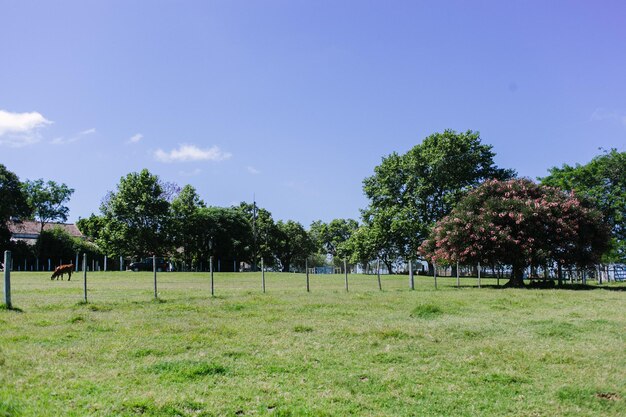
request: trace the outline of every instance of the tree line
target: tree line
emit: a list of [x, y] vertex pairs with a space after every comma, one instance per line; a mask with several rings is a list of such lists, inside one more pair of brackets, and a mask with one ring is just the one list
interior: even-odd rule
[[[464, 262], [496, 266], [506, 265], [512, 269], [511, 285], [521, 285], [522, 271], [528, 268], [588, 267], [599, 262], [626, 262], [625, 226], [626, 200], [626, 154], [613, 149], [603, 152], [586, 165], [565, 165], [549, 169], [548, 175], [535, 181], [518, 177], [515, 170], [495, 166], [492, 146], [482, 143], [479, 133], [447, 130], [429, 136], [404, 154], [393, 153], [384, 157], [371, 176], [364, 179], [363, 190], [370, 203], [361, 212], [361, 219], [335, 219], [329, 222], [315, 221], [307, 228], [295, 221], [274, 220], [270, 211], [245, 202], [233, 207], [216, 207], [207, 205], [192, 186], [167, 183], [145, 169], [122, 177], [116, 188], [104, 197], [98, 213], [78, 221], [77, 226], [101, 254], [138, 258], [154, 255], [168, 256], [191, 265], [214, 258], [248, 263], [254, 267], [263, 261], [266, 266], [280, 271], [303, 270], [305, 263], [344, 262], [365, 265], [378, 258], [391, 273], [406, 261], [419, 259], [428, 262], [430, 273], [435, 266]], [[20, 198], [2, 198], [0, 213], [4, 222], [11, 216], [35, 218], [43, 222], [67, 218], [66, 202], [73, 191], [65, 185], [39, 180], [22, 183], [2, 166], [0, 173], [0, 193]], [[0, 230], [2, 245], [9, 245], [5, 230]]]

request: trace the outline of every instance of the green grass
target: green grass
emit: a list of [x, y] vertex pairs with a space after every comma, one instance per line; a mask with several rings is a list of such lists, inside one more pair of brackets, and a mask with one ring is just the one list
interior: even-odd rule
[[439, 289], [435, 291], [432, 278], [416, 277], [416, 291], [409, 291], [407, 276], [382, 276], [384, 291], [380, 292], [375, 276], [350, 275], [350, 292], [345, 293], [343, 276], [311, 276], [311, 293], [306, 292], [304, 275], [266, 273], [267, 293], [262, 294], [260, 274], [215, 274], [216, 297], [211, 297], [208, 273], [168, 273], [159, 275], [159, 299], [154, 301], [151, 273], [90, 273], [88, 303], [83, 303], [82, 274], [74, 274], [72, 281], [50, 281], [47, 273], [12, 273], [13, 310], [0, 309], [0, 416], [237, 416], [241, 415], [312, 416], [624, 416], [626, 404], [626, 285], [613, 285], [585, 290], [496, 289], [494, 281], [484, 280], [480, 290], [474, 280], [464, 279], [462, 289], [455, 288], [456, 278], [438, 278]]

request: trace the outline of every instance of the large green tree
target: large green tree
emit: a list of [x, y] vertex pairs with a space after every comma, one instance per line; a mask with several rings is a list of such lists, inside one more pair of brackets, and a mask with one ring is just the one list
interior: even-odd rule
[[278, 236], [278, 230], [271, 213], [266, 208], [259, 208], [254, 202], [253, 204], [242, 202], [236, 209], [241, 212], [244, 217], [248, 222], [252, 231], [252, 239], [250, 243], [250, 260], [255, 270], [262, 258], [265, 266], [276, 266], [276, 260], [274, 250]]
[[358, 222], [352, 219], [334, 219], [329, 223], [325, 223], [319, 220], [312, 223], [310, 229], [310, 234], [319, 252], [323, 254], [341, 258], [345, 253], [344, 247], [346, 242], [359, 227]]
[[289, 272], [293, 266], [299, 267], [303, 267], [307, 258], [315, 251], [315, 245], [309, 234], [300, 223], [291, 220], [284, 222], [279, 220], [276, 225], [277, 231], [277, 239], [275, 240], [274, 251], [276, 258], [280, 261], [280, 265], [283, 272]]
[[572, 191], [589, 199], [602, 213], [606, 222], [610, 225], [612, 233], [613, 248], [606, 258], [607, 261], [613, 261], [626, 262], [626, 152], [621, 152], [613, 149], [595, 157], [588, 163], [584, 165], [577, 164], [573, 166], [565, 164], [561, 167], [554, 167], [549, 170], [550, 174], [540, 179], [544, 185], [556, 186], [566, 190]]
[[250, 225], [244, 215], [238, 210], [234, 208], [210, 207], [199, 207], [193, 217], [193, 223], [195, 227], [187, 230], [188, 249], [192, 251], [191, 254], [194, 261], [208, 260], [212, 256], [217, 260], [248, 260], [252, 234]]
[[194, 187], [190, 185], [186, 185], [174, 199], [171, 204], [171, 237], [175, 246], [182, 251], [183, 258], [189, 263], [195, 260], [198, 260], [202, 253], [206, 251], [207, 240], [205, 231], [203, 231], [204, 224], [200, 214], [200, 209], [206, 207], [205, 203], [201, 200]]
[[138, 173], [131, 173], [121, 178], [116, 191], [109, 193], [107, 197], [101, 206], [104, 227], [99, 234], [98, 242], [103, 245], [108, 254], [125, 255], [140, 257], [151, 255], [163, 255], [169, 252], [172, 246], [170, 236], [170, 205], [163, 192], [158, 176], [152, 174], [145, 169]]
[[449, 130], [429, 136], [405, 154], [401, 155], [394, 153], [382, 159], [382, 163], [375, 168], [374, 175], [365, 179], [363, 188], [365, 194], [370, 201], [369, 205], [363, 212], [364, 225], [374, 230], [367, 236], [375, 236], [376, 251], [391, 259], [395, 257], [408, 258], [415, 255], [420, 244], [427, 236], [432, 225], [451, 211], [454, 206], [468, 190], [488, 179], [507, 179], [515, 176], [515, 171], [498, 168], [494, 162], [494, 153], [490, 145], [482, 144], [479, 133], [471, 131], [460, 133]]
[[23, 183], [23, 190], [25, 194], [33, 216], [40, 224], [42, 233], [44, 229], [44, 226], [48, 223], [59, 220], [63, 222], [67, 221], [69, 210], [67, 205], [74, 190], [63, 183], [60, 184], [50, 180], [46, 182], [42, 179], [32, 181], [28, 180]]
[[13, 217], [27, 217], [31, 213], [20, 181], [16, 174], [6, 169], [4, 165], [0, 163], [0, 248], [2, 253], [7, 247], [10, 237], [10, 233], [7, 226], [7, 222]]

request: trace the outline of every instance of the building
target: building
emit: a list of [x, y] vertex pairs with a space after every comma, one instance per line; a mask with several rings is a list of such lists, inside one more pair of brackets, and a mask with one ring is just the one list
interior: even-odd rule
[[[36, 221], [18, 221], [12, 220], [7, 223], [8, 228], [11, 233], [11, 241], [22, 241], [30, 245], [34, 245], [36, 243], [41, 231], [41, 223]], [[60, 228], [67, 232], [70, 236], [83, 238], [84, 237], [75, 224], [55, 223], [46, 223], [43, 230], [49, 231], [55, 228]]]

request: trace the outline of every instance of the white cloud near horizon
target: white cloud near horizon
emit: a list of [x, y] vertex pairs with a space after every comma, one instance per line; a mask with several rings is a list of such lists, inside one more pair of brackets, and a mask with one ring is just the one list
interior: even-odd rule
[[20, 147], [30, 145], [40, 141], [39, 129], [49, 124], [53, 123], [37, 112], [16, 113], [0, 110], [0, 145], [6, 145], [10, 147]]
[[622, 109], [612, 110], [608, 110], [604, 108], [596, 108], [591, 116], [591, 121], [598, 121], [611, 120], [620, 122], [622, 125], [626, 126], [626, 110]]
[[158, 148], [154, 153], [154, 156], [157, 161], [166, 163], [179, 162], [215, 161], [216, 162], [228, 159], [233, 155], [227, 152], [222, 151], [219, 147], [215, 146], [206, 149], [202, 149], [194, 145], [182, 144], [178, 149], [174, 149], [168, 152]]
[[247, 169], [249, 173], [253, 175], [257, 175], [261, 173], [259, 170], [251, 166], [247, 166]]
[[78, 141], [97, 132], [95, 128], [91, 128], [82, 131], [71, 137], [70, 138], [58, 137], [49, 142], [54, 145], [64, 145], [73, 143]]
[[132, 144], [133, 144], [137, 143], [143, 139], [143, 134], [139, 133], [137, 133], [129, 138], [127, 142], [127, 143]]

